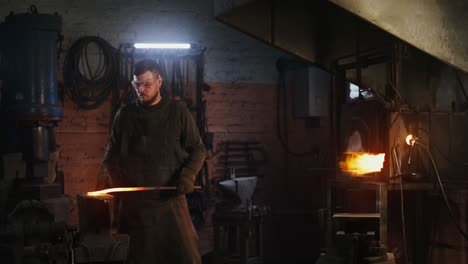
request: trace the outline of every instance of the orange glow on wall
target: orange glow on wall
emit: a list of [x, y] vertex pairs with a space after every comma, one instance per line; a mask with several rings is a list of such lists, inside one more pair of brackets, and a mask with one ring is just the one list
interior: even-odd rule
[[383, 167], [383, 165], [385, 158], [385, 154], [383, 153], [376, 154], [361, 152], [346, 152], [345, 155], [345, 160], [339, 162], [340, 170], [348, 172], [356, 176], [363, 175], [369, 173], [376, 172], [380, 172]]

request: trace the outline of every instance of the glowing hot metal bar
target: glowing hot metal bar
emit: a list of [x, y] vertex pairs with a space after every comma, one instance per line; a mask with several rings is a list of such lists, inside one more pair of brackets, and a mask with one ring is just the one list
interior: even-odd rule
[[[127, 192], [144, 191], [165, 190], [176, 190], [176, 187], [172, 186], [160, 186], [158, 187], [124, 187], [110, 188], [97, 191], [90, 192], [86, 192], [88, 196], [101, 196], [106, 195], [110, 193], [121, 192]], [[198, 186], [194, 186], [194, 189], [199, 189], [202, 187]]]

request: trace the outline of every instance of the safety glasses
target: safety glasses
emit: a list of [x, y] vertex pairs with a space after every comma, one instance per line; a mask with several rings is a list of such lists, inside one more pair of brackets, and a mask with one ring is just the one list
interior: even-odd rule
[[144, 89], [149, 89], [154, 83], [155, 82], [151, 80], [157, 79], [156, 80], [160, 78], [160, 76], [158, 76], [145, 80], [147, 81], [142, 82], [138, 82], [134, 80], [132, 81], [131, 82], [132, 87], [136, 90], [138, 90], [140, 86], [143, 86]]

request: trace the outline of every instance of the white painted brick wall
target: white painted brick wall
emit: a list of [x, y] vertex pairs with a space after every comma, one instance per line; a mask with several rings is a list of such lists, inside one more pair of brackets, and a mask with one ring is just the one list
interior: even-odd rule
[[37, 6], [39, 13], [52, 13], [56, 12], [62, 16], [63, 22], [64, 47], [65, 51], [77, 38], [84, 36], [98, 35], [106, 40], [116, 47], [121, 43], [144, 42], [190, 42], [206, 48], [206, 56], [205, 77], [207, 81], [226, 82], [236, 81], [258, 83], [274, 83], [276, 79], [275, 61], [283, 53], [263, 43], [245, 35], [217, 21], [213, 14], [213, 0], [163, 0], [153, 1], [145, 0], [44, 0], [38, 1], [16, 0], [0, 0], [0, 15], [2, 19], [12, 11], [16, 13], [24, 13], [33, 3]]

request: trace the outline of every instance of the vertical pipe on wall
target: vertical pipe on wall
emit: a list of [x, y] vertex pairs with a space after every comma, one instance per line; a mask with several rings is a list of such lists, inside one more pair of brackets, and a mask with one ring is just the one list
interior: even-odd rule
[[399, 92], [401, 88], [401, 79], [402, 59], [402, 45], [401, 41], [397, 40], [395, 44], [394, 53], [395, 58], [394, 67], [394, 81], [395, 87], [394, 87], [397, 92]]

